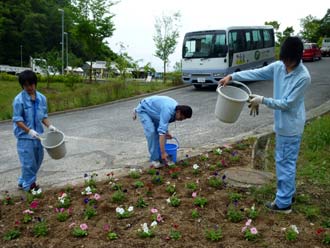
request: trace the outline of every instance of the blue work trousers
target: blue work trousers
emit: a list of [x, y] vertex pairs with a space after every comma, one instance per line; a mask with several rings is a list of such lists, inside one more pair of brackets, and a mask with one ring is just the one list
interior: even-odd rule
[[36, 182], [37, 174], [43, 160], [44, 155], [44, 151], [40, 141], [36, 139], [17, 139], [17, 150], [19, 158], [21, 165], [21, 175], [18, 180], [18, 184], [22, 185], [24, 190], [28, 191], [32, 183]]
[[149, 153], [150, 155], [150, 161], [160, 161], [161, 159], [160, 152], [159, 135], [157, 131], [158, 127], [158, 123], [152, 120], [152, 119], [147, 113], [142, 110], [141, 110], [137, 112], [137, 114], [141, 123], [143, 127], [145, 136], [147, 140]]
[[292, 202], [292, 198], [295, 193], [296, 189], [295, 185], [296, 169], [296, 163], [298, 156], [300, 147], [301, 139], [301, 135], [293, 136], [286, 136], [276, 135], [276, 144], [275, 155], [276, 167], [277, 187], [277, 191], [275, 201], [276, 205], [280, 208], [284, 208], [289, 206]]

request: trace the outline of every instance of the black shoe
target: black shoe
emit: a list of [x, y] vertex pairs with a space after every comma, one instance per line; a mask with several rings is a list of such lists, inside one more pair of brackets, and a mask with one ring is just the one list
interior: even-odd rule
[[38, 186], [35, 182], [31, 184], [30, 187], [30, 192], [32, 190], [36, 191], [39, 190], [39, 184]]
[[18, 188], [19, 190], [23, 190], [23, 185], [22, 184], [18, 184]]
[[276, 204], [275, 202], [269, 202], [267, 203], [266, 204], [266, 208], [267, 208], [272, 211], [280, 213], [288, 214], [292, 212], [291, 205], [290, 205], [287, 207], [283, 208], [279, 208]]

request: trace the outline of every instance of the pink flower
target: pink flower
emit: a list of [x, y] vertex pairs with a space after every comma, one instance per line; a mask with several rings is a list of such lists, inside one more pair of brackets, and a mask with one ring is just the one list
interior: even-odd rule
[[256, 235], [258, 232], [256, 228], [254, 227], [250, 229], [251, 233], [252, 234]]
[[110, 225], [108, 224], [104, 224], [103, 229], [104, 231], [108, 232], [110, 229]]
[[95, 193], [94, 197], [93, 198], [98, 201], [101, 197], [98, 193]]
[[25, 211], [24, 209], [23, 214], [33, 214], [34, 212], [28, 209], [26, 210]]
[[73, 222], [73, 224], [72, 222], [69, 226], [69, 228], [72, 228], [77, 224]]
[[252, 221], [253, 220], [249, 219], [248, 220], [245, 224], [246, 226], [250, 226], [250, 225]]
[[244, 226], [241, 231], [242, 232], [244, 233], [246, 231], [247, 227], [248, 226]]
[[33, 200], [30, 205], [30, 208], [34, 209], [38, 207], [38, 202], [39, 201]]
[[151, 211], [151, 213], [155, 214], [153, 213], [158, 213], [158, 210], [156, 208], [152, 208]]
[[81, 230], [87, 230], [88, 228], [87, 224], [84, 223], [80, 225]]
[[193, 192], [192, 195], [193, 199], [194, 198], [197, 196], [197, 192]]
[[163, 220], [162, 216], [160, 215], [162, 214], [157, 214], [157, 219], [156, 217], [157, 221], [158, 222], [162, 222]]

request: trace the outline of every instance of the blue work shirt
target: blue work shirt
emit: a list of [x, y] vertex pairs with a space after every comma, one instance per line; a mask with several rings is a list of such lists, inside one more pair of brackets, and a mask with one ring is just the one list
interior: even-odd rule
[[24, 89], [16, 96], [13, 102], [13, 131], [16, 138], [34, 139], [29, 135], [24, 130], [17, 126], [16, 122], [23, 122], [29, 128], [34, 130], [40, 134], [44, 133], [43, 132], [42, 120], [48, 117], [47, 104], [46, 97], [42, 94], [40, 92], [36, 91], [35, 101], [33, 101], [28, 93]]
[[307, 69], [302, 62], [291, 72], [287, 73], [285, 65], [282, 61], [278, 61], [259, 69], [238, 72], [232, 74], [232, 79], [237, 81], [260, 80], [273, 80], [273, 98], [264, 98], [262, 103], [270, 108], [274, 109], [274, 130], [277, 134], [285, 136], [292, 136], [299, 135], [303, 133], [306, 118], [304, 100], [304, 95], [308, 86], [311, 84], [311, 78]]
[[147, 113], [154, 122], [159, 123], [157, 131], [160, 135], [168, 133], [167, 132], [169, 123], [175, 121], [175, 113], [176, 113], [175, 109], [178, 104], [175, 100], [169, 97], [165, 96], [152, 96], [146, 98], [142, 100], [140, 104], [142, 108], [138, 108], [137, 111], [143, 111]]

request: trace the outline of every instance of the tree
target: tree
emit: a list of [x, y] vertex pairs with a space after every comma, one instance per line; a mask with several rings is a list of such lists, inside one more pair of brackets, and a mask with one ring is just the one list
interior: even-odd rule
[[302, 31], [300, 33], [303, 39], [309, 42], [318, 42], [319, 36], [320, 21], [317, 18], [310, 15], [309, 15], [304, 18], [300, 19], [300, 26], [302, 27]]
[[105, 0], [73, 0], [73, 11], [77, 24], [74, 28], [75, 34], [79, 39], [83, 48], [87, 55], [90, 62], [90, 76], [89, 74], [90, 84], [92, 81], [92, 61], [96, 59], [104, 50], [104, 39], [111, 37], [115, 29], [112, 20], [113, 16], [110, 12], [110, 7], [114, 5], [113, 1]]
[[178, 42], [179, 33], [178, 29], [181, 17], [180, 12], [176, 12], [171, 16], [166, 16], [164, 15], [160, 18], [156, 18], [155, 27], [156, 33], [153, 38], [156, 47], [156, 51], [155, 56], [159, 58], [163, 61], [163, 69], [164, 75], [163, 80], [164, 84], [166, 80], [166, 67], [169, 61], [169, 55], [173, 54], [175, 50], [176, 46]]
[[330, 37], [330, 9], [328, 9], [326, 15], [321, 19], [320, 28], [320, 36], [325, 37]]

